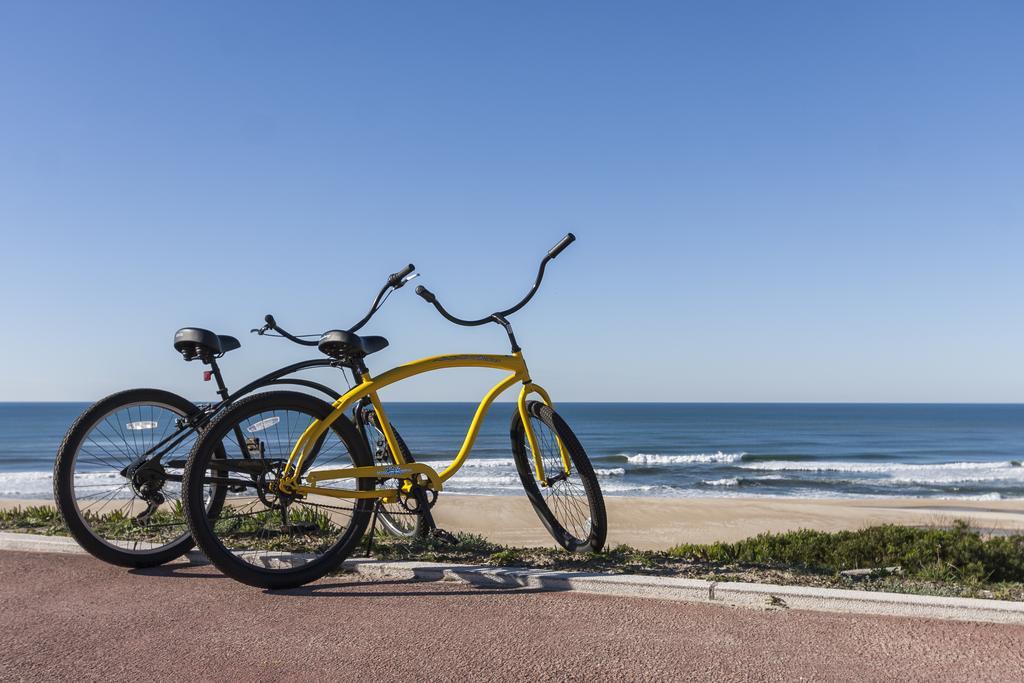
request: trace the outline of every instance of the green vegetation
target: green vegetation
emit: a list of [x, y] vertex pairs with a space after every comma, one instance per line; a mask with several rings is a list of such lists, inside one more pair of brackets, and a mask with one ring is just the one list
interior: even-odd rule
[[[386, 560], [411, 560], [579, 571], [663, 575], [721, 581], [738, 581], [845, 588], [939, 595], [1024, 600], [1024, 535], [985, 535], [961, 520], [947, 528], [886, 525], [833, 533], [808, 530], [760, 535], [734, 543], [684, 544], [665, 551], [645, 551], [621, 545], [593, 555], [575, 555], [551, 548], [515, 548], [499, 545], [472, 534], [458, 533], [459, 545], [449, 545], [432, 539], [404, 540], [380, 534], [374, 539], [373, 556]], [[298, 550], [296, 545], [306, 541], [311, 552], [336, 539], [338, 531], [327, 516], [313, 511], [294, 511], [288, 520], [303, 533], [275, 535], [267, 531], [279, 519], [276, 512], [264, 520], [263, 513], [222, 522], [232, 524], [240, 547]], [[0, 511], [0, 529], [51, 535], [66, 535], [62, 521], [53, 507], [31, 507]], [[124, 533], [134, 533], [131, 520], [115, 514], [96, 521]], [[892, 571], [877, 571], [861, 577], [843, 575], [842, 570], [898, 567]]]
[[894, 525], [875, 526], [856, 531], [826, 532], [803, 530], [778, 534], [763, 534], [734, 543], [688, 544], [677, 546], [669, 551], [673, 556], [716, 563], [780, 565], [818, 571], [837, 572], [846, 569], [899, 566], [904, 576], [925, 580], [961, 582], [1024, 582], [1024, 536], [997, 536], [986, 538], [963, 521], [958, 521], [950, 528], [918, 528]]
[[[147, 525], [141, 526], [135, 523], [134, 519], [122, 511], [115, 511], [101, 515], [87, 512], [86, 517], [91, 527], [108, 539], [166, 543], [178, 537], [187, 530], [180, 504], [168, 511], [161, 510], [153, 514]], [[0, 530], [16, 531], [54, 536], [68, 535], [68, 531], [56, 509], [51, 506], [31, 506], [24, 508], [18, 507], [6, 510], [0, 510]]]
[[[830, 533], [807, 530], [756, 536], [736, 543], [684, 544], [665, 551], [645, 551], [622, 545], [594, 555], [575, 555], [551, 548], [512, 548], [492, 543], [478, 536], [460, 533], [457, 547], [430, 540], [405, 541], [383, 536], [375, 538], [374, 555], [381, 559], [430, 561], [561, 570], [677, 576], [718, 581], [738, 581], [845, 588], [938, 595], [1024, 600], [1024, 536], [986, 536], [959, 520], [950, 528], [883, 525], [860, 530]], [[850, 576], [839, 573], [851, 569], [880, 569], [865, 576]]]
[[49, 506], [30, 506], [25, 508], [17, 507], [0, 511], [0, 530], [14, 531], [48, 535], [67, 535], [67, 529], [56, 508]]

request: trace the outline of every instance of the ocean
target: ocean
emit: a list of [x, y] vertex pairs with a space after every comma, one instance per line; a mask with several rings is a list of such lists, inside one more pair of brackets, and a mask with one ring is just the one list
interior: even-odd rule
[[[1024, 498], [1024, 405], [876, 404], [648, 404], [566, 403], [557, 406], [587, 449], [606, 495], [697, 497], [763, 496], [830, 498], [892, 496], [980, 500]], [[49, 498], [54, 454], [68, 426], [88, 404], [72, 403], [0, 403], [0, 497]], [[417, 458], [439, 468], [448, 463], [461, 444], [476, 404], [438, 403], [388, 403], [389, 414]], [[503, 403], [493, 405], [470, 458], [445, 488], [454, 493], [513, 494], [521, 490], [510, 454], [508, 428], [514, 405]]]

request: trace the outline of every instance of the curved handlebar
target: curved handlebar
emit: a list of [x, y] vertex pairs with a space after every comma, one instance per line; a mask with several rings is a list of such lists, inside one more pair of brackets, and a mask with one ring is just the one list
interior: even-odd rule
[[420, 284], [416, 289], [416, 294], [429, 303], [433, 304], [440, 314], [451, 322], [464, 326], [478, 326], [492, 321], [491, 317], [484, 318], [476, 320], [466, 320], [455, 317], [446, 310], [437, 299], [435, 295]]
[[[530, 290], [522, 300], [512, 307], [503, 311], [496, 312], [489, 316], [475, 320], [467, 320], [459, 318], [449, 313], [437, 299], [434, 294], [421, 285], [416, 288], [416, 293], [427, 302], [432, 304], [442, 316], [454, 323], [464, 326], [476, 326], [491, 322], [497, 322], [501, 323], [504, 318], [520, 310], [530, 301], [537, 291], [542, 281], [547, 263], [556, 257], [577, 238], [570, 232], [557, 244], [553, 247], [541, 261], [535, 282]], [[503, 324], [507, 324], [506, 320]]]
[[[365, 325], [383, 304], [389, 289], [397, 290], [402, 287], [415, 276], [409, 277], [415, 269], [414, 265], [410, 263], [403, 269], [389, 276], [387, 282], [378, 293], [366, 315], [347, 331], [354, 333]], [[273, 330], [285, 338], [295, 343], [306, 346], [318, 346], [318, 341], [304, 340], [282, 329], [271, 314], [266, 314], [264, 327], [252, 330], [252, 332], [262, 335], [269, 330]]]
[[397, 290], [405, 285], [413, 277], [409, 277], [416, 268], [411, 262], [406, 267], [399, 271], [390, 275], [386, 283], [378, 293], [366, 315], [358, 322], [347, 330], [350, 332], [355, 333], [366, 324], [383, 304], [389, 289]]
[[273, 330], [285, 338], [295, 343], [306, 346], [316, 346], [319, 342], [301, 339], [281, 328], [277, 323], [273, 315], [267, 314], [264, 319], [266, 325], [260, 329], [255, 329], [251, 331], [262, 336], [268, 330]]

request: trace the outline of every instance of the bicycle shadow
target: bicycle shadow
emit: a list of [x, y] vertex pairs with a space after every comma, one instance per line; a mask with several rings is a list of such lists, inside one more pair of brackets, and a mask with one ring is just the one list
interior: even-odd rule
[[271, 596], [294, 597], [341, 598], [374, 597], [378, 598], [399, 597], [455, 597], [520, 594], [530, 594], [545, 591], [539, 588], [518, 588], [488, 589], [470, 586], [463, 590], [446, 589], [442, 590], [351, 590], [367, 586], [393, 585], [398, 586], [423, 583], [434, 583], [411, 579], [412, 580], [343, 582], [320, 584], [311, 584], [299, 588], [275, 590], [267, 589], [263, 591], [265, 595]]
[[[312, 597], [335, 597], [462, 596], [510, 595], [563, 592], [572, 588], [562, 579], [563, 573], [510, 568], [506, 571], [489, 568], [485, 571], [477, 565], [446, 565], [442, 571], [429, 567], [405, 568], [405, 572], [411, 573], [410, 578], [368, 577], [352, 570], [301, 587], [286, 589], [264, 589], [263, 594], [270, 595]], [[183, 558], [157, 567], [130, 569], [129, 574], [182, 579], [227, 579], [218, 571], [194, 571], [213, 566], [199, 551], [192, 551]], [[443, 583], [451, 584], [451, 589], [424, 588], [424, 590], [361, 590], [367, 588]]]
[[[478, 566], [445, 566], [443, 575], [435, 569], [424, 567], [411, 568], [413, 575], [408, 579], [362, 578], [357, 574], [344, 574], [335, 581], [316, 583], [292, 589], [263, 591], [268, 595], [296, 595], [306, 597], [349, 597], [368, 596], [372, 597], [498, 595], [548, 593], [568, 590], [563, 583], [547, 583], [537, 577], [524, 578], [520, 573], [497, 574], [490, 572], [483, 574]], [[427, 589], [420, 591], [352, 591], [349, 589], [384, 586], [414, 586], [418, 584], [439, 584], [444, 583], [460, 587], [449, 589]], [[337, 581], [349, 576], [351, 581]]]
[[208, 572], [202, 572], [190, 571], [201, 568], [212, 568], [212, 565], [203, 554], [197, 551], [190, 551], [186, 556], [159, 566], [129, 569], [128, 573], [134, 575], [194, 579], [227, 578], [218, 571]]

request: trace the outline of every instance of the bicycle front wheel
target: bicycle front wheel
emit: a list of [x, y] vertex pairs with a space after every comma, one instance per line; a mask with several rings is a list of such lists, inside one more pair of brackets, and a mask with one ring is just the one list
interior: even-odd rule
[[[239, 401], [210, 424], [192, 450], [184, 474], [185, 513], [196, 542], [215, 566], [230, 577], [252, 586], [275, 589], [294, 587], [316, 580], [339, 566], [354, 549], [365, 532], [374, 503], [373, 499], [340, 498], [324, 494], [285, 494], [276, 489], [285, 464], [298, 438], [313, 421], [325, 419], [333, 410], [328, 403], [306, 394], [285, 391], [258, 394]], [[347, 417], [342, 416], [314, 444], [303, 472], [373, 465], [364, 443]], [[229, 493], [221, 510], [211, 512], [203, 503], [202, 490], [212, 483], [228, 486]], [[373, 490], [377, 480], [365, 478], [331, 481], [319, 483], [318, 488]], [[219, 450], [227, 455], [223, 460], [214, 456]]]
[[[564, 420], [546, 404], [536, 401], [527, 401], [526, 408], [537, 443], [545, 477], [545, 482], [538, 482], [532, 452], [519, 411], [515, 411], [511, 425], [512, 450], [517, 469], [527, 495], [540, 519], [559, 545], [572, 552], [600, 552], [606, 540], [607, 520], [604, 502], [594, 470], [581, 444]], [[569, 460], [569, 467], [565, 468], [559, 443], [563, 445]]]

